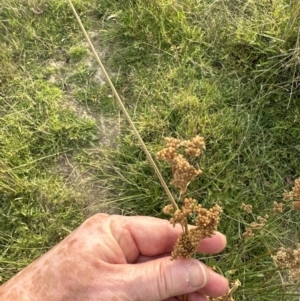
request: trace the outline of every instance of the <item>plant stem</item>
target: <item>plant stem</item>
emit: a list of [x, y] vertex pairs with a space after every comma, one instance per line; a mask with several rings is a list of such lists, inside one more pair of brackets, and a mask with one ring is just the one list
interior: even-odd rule
[[153, 168], [163, 187], [170, 201], [176, 210], [179, 209], [171, 193], [160, 172], [150, 153], [147, 148], [135, 126], [122, 101], [110, 78], [95, 49], [86, 31], [76, 10], [71, 0], [67, 0], [82, 31], [91, 49], [93, 54], [103, 73], [122, 111], [130, 125], [134, 133], [146, 155], [149, 162]]

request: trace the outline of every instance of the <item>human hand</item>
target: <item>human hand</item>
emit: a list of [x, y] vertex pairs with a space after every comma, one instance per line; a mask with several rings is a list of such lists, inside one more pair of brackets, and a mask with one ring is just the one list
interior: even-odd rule
[[[184, 259], [170, 260], [170, 254], [177, 239], [182, 231], [180, 227], [173, 227], [168, 221], [150, 217], [127, 217], [114, 215], [98, 214], [88, 219], [77, 229], [61, 242], [6, 283], [0, 287], [0, 300], [10, 301], [14, 300], [23, 301], [96, 301], [104, 300], [125, 301], [160, 301], [165, 300], [169, 301], [182, 300], [182, 294], [188, 294], [190, 301], [202, 301], [207, 300], [207, 296], [217, 297], [226, 293], [228, 289], [228, 284], [226, 279], [195, 259], [188, 260]], [[203, 253], [218, 253], [226, 246], [226, 237], [217, 231], [215, 236], [202, 240], [197, 251]]]

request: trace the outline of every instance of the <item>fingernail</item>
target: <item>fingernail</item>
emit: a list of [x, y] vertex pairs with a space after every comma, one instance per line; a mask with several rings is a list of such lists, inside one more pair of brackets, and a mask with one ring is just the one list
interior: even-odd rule
[[207, 282], [207, 274], [204, 265], [199, 262], [200, 261], [195, 260], [191, 260], [185, 265], [186, 271], [186, 280], [189, 286], [193, 288], [197, 287], [199, 289], [205, 286]]

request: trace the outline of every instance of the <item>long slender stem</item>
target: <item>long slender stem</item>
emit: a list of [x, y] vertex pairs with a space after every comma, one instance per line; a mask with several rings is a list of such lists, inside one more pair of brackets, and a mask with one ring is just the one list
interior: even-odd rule
[[[188, 222], [187, 217], [185, 218], [184, 231], [187, 235], [188, 233]], [[180, 195], [182, 207], [184, 206], [185, 194], [185, 192], [181, 192]], [[183, 297], [183, 301], [188, 301], [188, 294], [184, 294]]]
[[178, 206], [175, 201], [170, 191], [153, 159], [151, 155], [141, 137], [136, 128], [121, 99], [112, 82], [93, 45], [89, 37], [73, 4], [71, 0], [67, 0], [72, 10], [81, 29], [91, 49], [93, 54], [103, 73], [107, 81], [110, 86], [115, 97], [120, 107], [131, 127], [136, 137], [140, 143], [142, 148], [144, 151], [149, 161], [160, 181], [168, 197], [174, 208], [178, 209]]
[[[184, 204], [185, 196], [186, 195], [184, 191], [183, 193], [181, 190], [180, 194], [180, 198], [182, 206], [183, 208]], [[188, 220], [186, 216], [183, 230], [185, 233], [188, 233]], [[181, 209], [182, 211], [182, 208]]]

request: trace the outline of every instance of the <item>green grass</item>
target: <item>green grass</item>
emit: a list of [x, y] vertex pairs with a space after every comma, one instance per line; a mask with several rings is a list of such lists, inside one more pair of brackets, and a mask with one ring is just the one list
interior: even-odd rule
[[[190, 138], [198, 134], [205, 137], [207, 150], [198, 163], [204, 174], [190, 186], [189, 194], [208, 207], [218, 202], [224, 209], [220, 228], [228, 237], [228, 248], [220, 255], [204, 259], [232, 280], [240, 279], [242, 286], [235, 294], [235, 300], [298, 300], [292, 287], [284, 287], [270, 255], [279, 246], [295, 247], [297, 239], [299, 217], [287, 207], [282, 215], [272, 215], [273, 201], [281, 201], [283, 190], [291, 188], [291, 181], [300, 176], [299, 136], [300, 132], [299, 71], [299, 27], [300, 5], [293, 0], [255, 1], [191, 1], [152, 0], [120, 1], [86, 1], [76, 0], [74, 4], [105, 63], [142, 137], [153, 154], [163, 146], [163, 138], [167, 136]], [[70, 183], [70, 178], [60, 171], [61, 158], [71, 158], [70, 166], [80, 173], [82, 188], [88, 175], [96, 186], [105, 190], [104, 203], [126, 214], [143, 214], [164, 217], [160, 210], [167, 202], [167, 197], [126, 121], [122, 117], [109, 89], [97, 76], [98, 69], [91, 57], [72, 12], [65, 1], [29, 1], [19, 5], [18, 1], [6, 0], [0, 11], [0, 28], [5, 34], [0, 37], [0, 101], [2, 109], [0, 115], [0, 199], [0, 258], [1, 274], [4, 281], [56, 243], [82, 222], [90, 211], [104, 210], [98, 194], [92, 202]], [[271, 216], [266, 226], [247, 241], [241, 236], [247, 226], [265, 213]], [[166, 180], [170, 180], [170, 169], [161, 162], [157, 162]], [[252, 204], [253, 215], [246, 214], [240, 208], [242, 202]], [[107, 141], [107, 131], [114, 129], [115, 142]], [[41, 10], [41, 14], [34, 13], [31, 8]]]
[[[83, 220], [84, 199], [70, 187], [65, 186], [66, 181], [58, 171], [56, 163], [60, 156], [74, 153], [92, 140], [96, 131], [95, 122], [89, 118], [79, 118], [66, 104], [67, 96], [60, 82], [52, 83], [46, 78], [58, 70], [51, 70], [50, 62], [54, 60], [60, 61], [68, 56], [78, 59], [87, 51], [79, 49], [79, 38], [72, 14], [66, 4], [56, 1], [40, 3], [34, 2], [20, 4], [16, 1], [6, 1], [1, 7], [0, 14], [1, 40], [0, 102], [1, 106], [0, 129], [1, 152], [0, 157], [0, 192], [1, 199], [0, 216], [0, 260], [2, 281], [6, 280], [65, 236]], [[39, 7], [43, 12], [36, 16], [31, 9]], [[71, 47], [77, 42], [78, 46]], [[79, 9], [86, 6], [79, 5]]]

